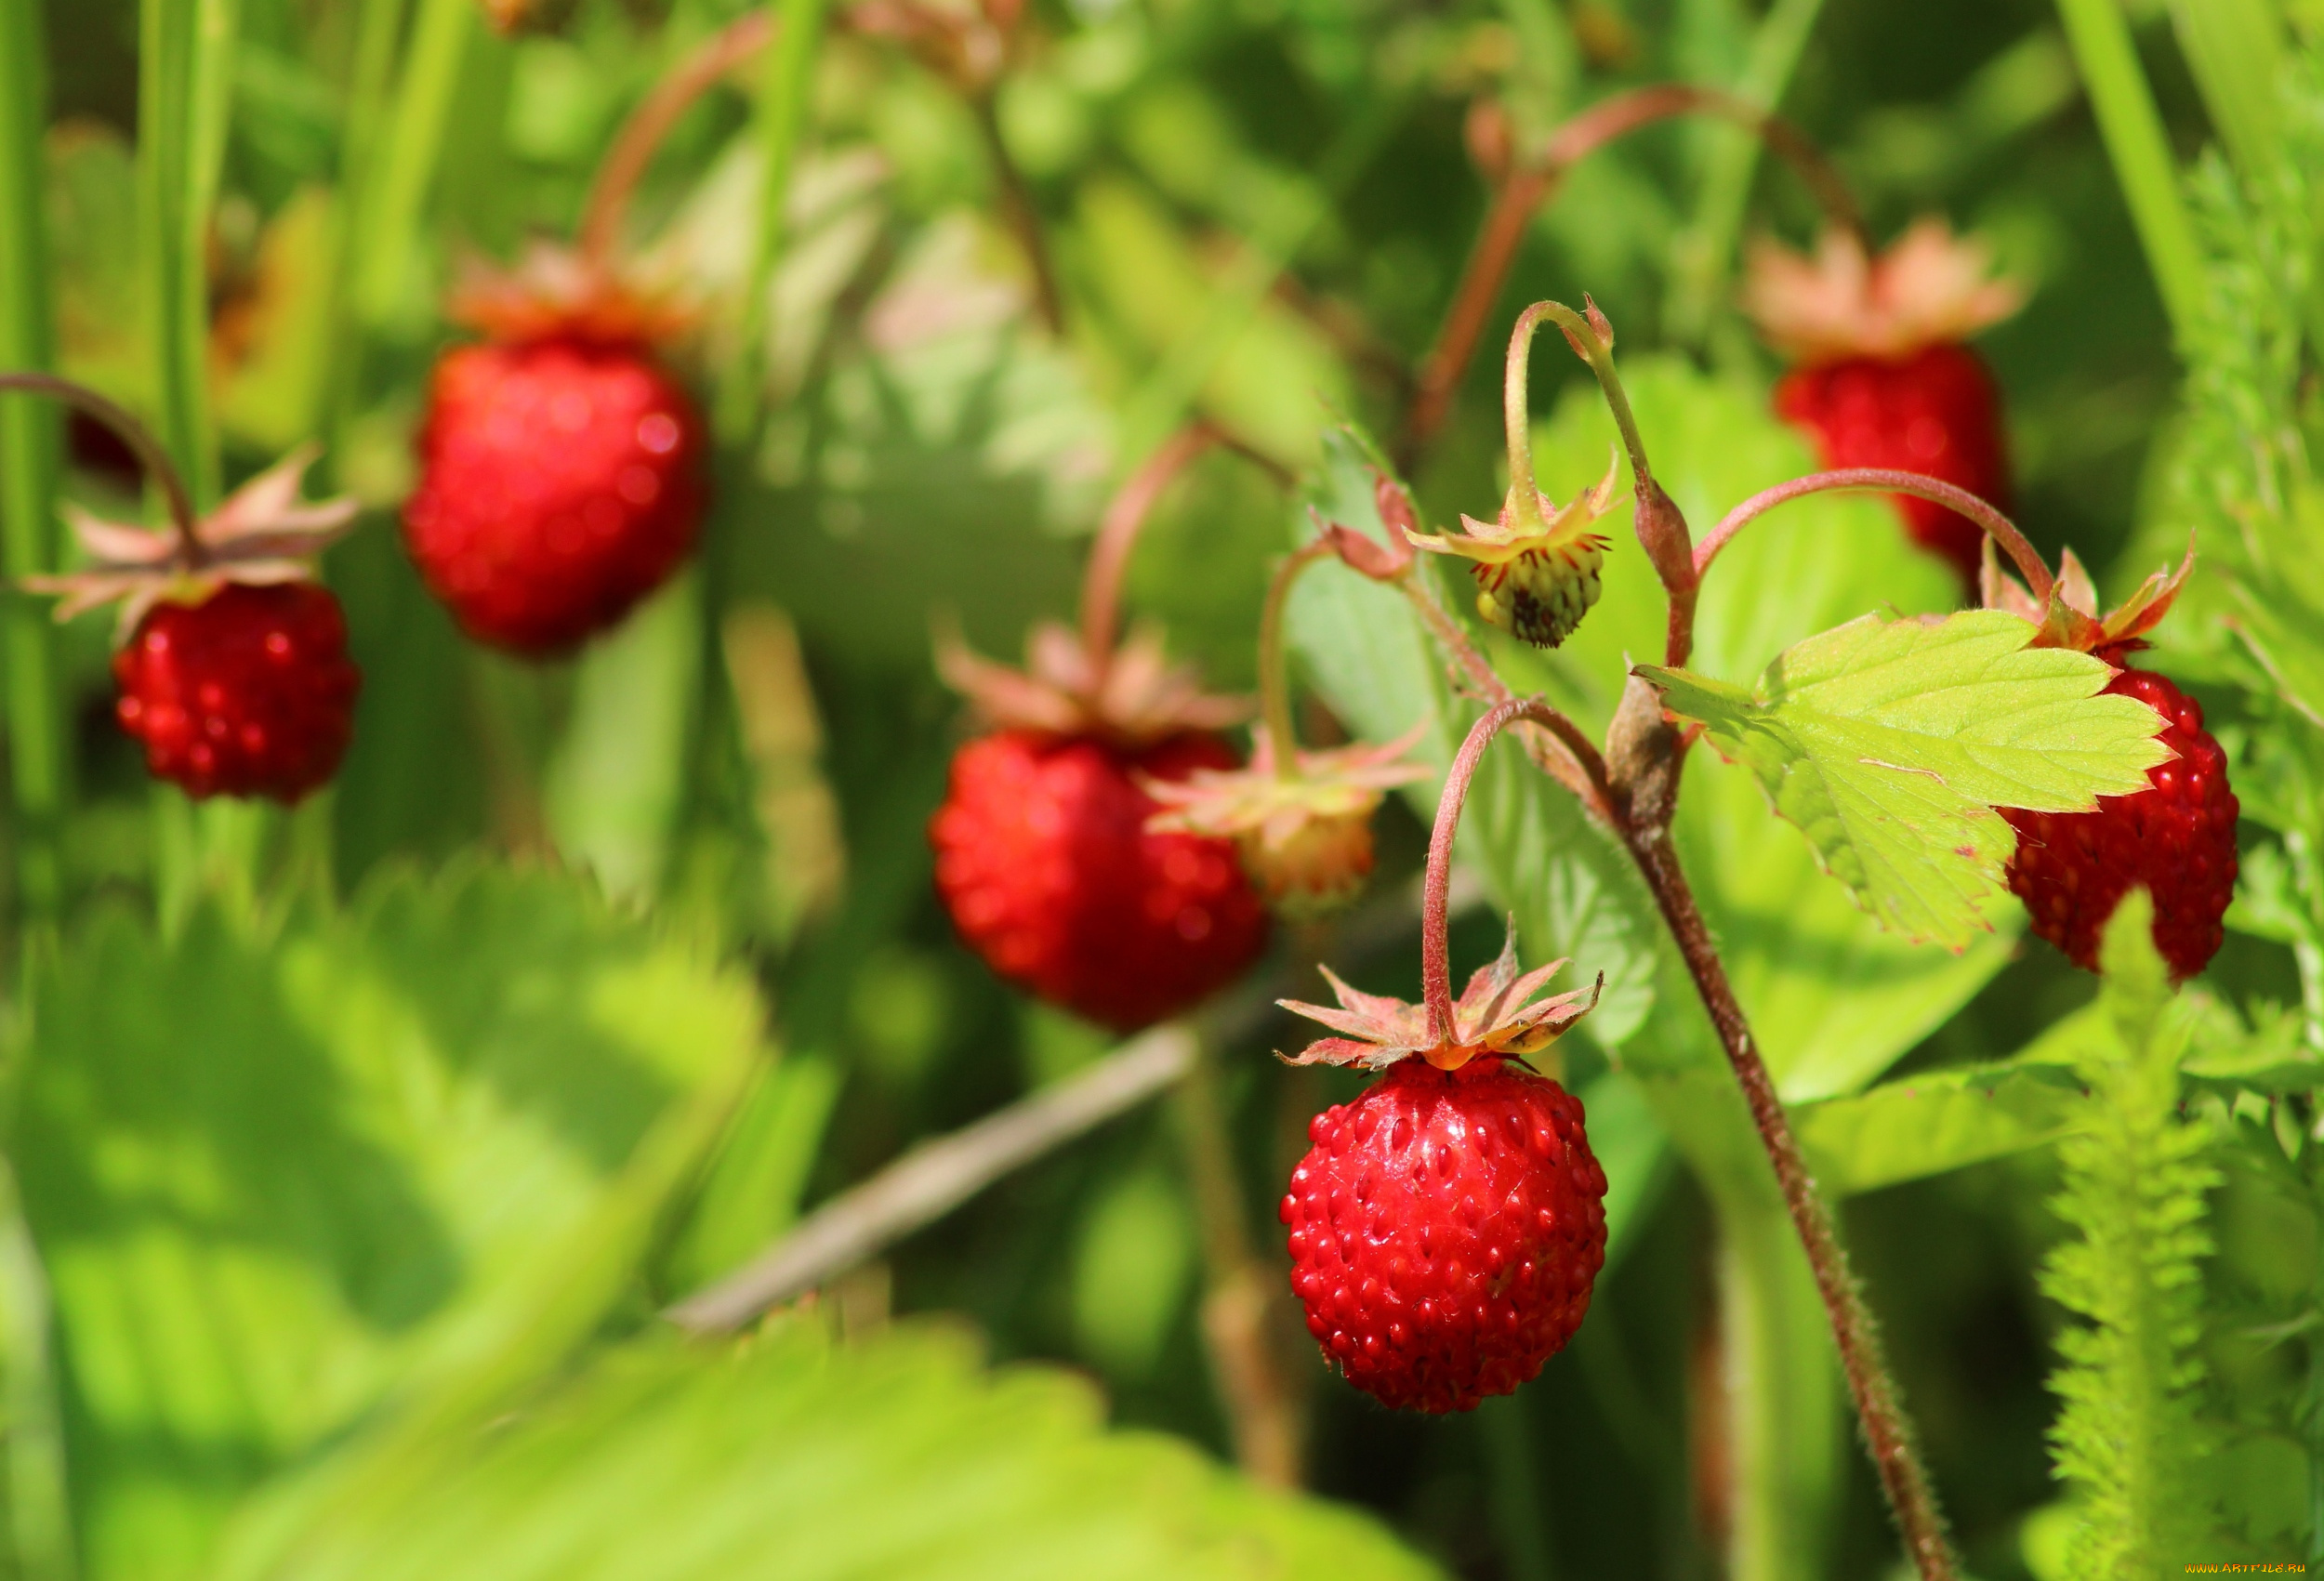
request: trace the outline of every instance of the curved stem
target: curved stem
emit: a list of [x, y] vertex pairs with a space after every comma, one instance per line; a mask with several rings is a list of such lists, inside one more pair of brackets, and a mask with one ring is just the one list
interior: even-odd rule
[[1530, 348], [1535, 332], [1545, 318], [1552, 317], [1558, 304], [1539, 301], [1524, 310], [1513, 326], [1505, 367], [1504, 389], [1504, 426], [1510, 472], [1509, 506], [1518, 525], [1537, 532], [1546, 527], [1539, 509], [1538, 486], [1531, 455], [1527, 398]]
[[1494, 737], [1512, 721], [1524, 718], [1550, 727], [1563, 718], [1539, 698], [1512, 697], [1499, 701], [1473, 725], [1446, 772], [1433, 827], [1423, 887], [1422, 953], [1423, 991], [1429, 1015], [1430, 1037], [1440, 1047], [1456, 1036], [1446, 939], [1451, 857], [1457, 827], [1476, 766]]
[[1114, 650], [1117, 636], [1121, 587], [1138, 534], [1160, 494], [1184, 468], [1221, 437], [1216, 427], [1199, 419], [1170, 436], [1127, 479], [1106, 507], [1085, 575], [1081, 606], [1081, 631], [1092, 675], [1102, 673]]
[[1567, 168], [1630, 131], [1684, 113], [1706, 112], [1742, 123], [1797, 171], [1832, 223], [1864, 236], [1864, 222], [1843, 178], [1810, 138], [1790, 123], [1724, 89], [1663, 83], [1616, 95], [1578, 113], [1552, 134], [1538, 159], [1518, 162], [1498, 186], [1434, 343], [1424, 360], [1407, 412], [1402, 448], [1406, 467], [1440, 428], [1537, 210], [1552, 196]]
[[595, 172], [577, 235], [583, 260], [593, 265], [604, 265], [615, 248], [628, 201], [669, 132], [701, 96], [772, 41], [777, 20], [770, 7], [748, 11], [710, 36], [666, 75], [641, 99], [623, 124]]
[[967, 93], [968, 106], [999, 188], [1000, 207], [1005, 221], [1016, 238], [1034, 276], [1035, 308], [1043, 325], [1054, 336], [1063, 336], [1065, 329], [1063, 288], [1028, 181], [1009, 148], [998, 123], [994, 88], [988, 85]]
[[1815, 473], [1765, 490], [1735, 507], [1695, 549], [1694, 560], [1697, 576], [1705, 573], [1721, 549], [1753, 520], [1787, 501], [1823, 492], [1868, 491], [1911, 494], [1948, 507], [1983, 528], [2017, 565], [2038, 604], [2048, 605], [2053, 578], [2038, 552], [2008, 518], [1982, 498], [1954, 485], [1914, 472], [1876, 468], [1852, 468]]
[[1591, 368], [1621, 437], [1632, 475], [1633, 490], [1642, 501], [1654, 486], [1650, 463], [1625, 389], [1612, 362], [1610, 331], [1595, 306], [1585, 297], [1592, 318], [1587, 318], [1560, 303], [1547, 300], [1527, 310], [1547, 316], [1565, 332], [1569, 342]]
[[147, 477], [161, 489], [179, 539], [179, 560], [186, 570], [197, 569], [206, 558], [198, 534], [196, 515], [182, 476], [153, 435], [129, 412], [91, 389], [55, 375], [32, 372], [0, 372], [0, 389], [46, 395], [78, 410], [108, 427], [134, 453]]
[[1318, 536], [1297, 547], [1276, 569], [1266, 594], [1261, 616], [1258, 662], [1262, 722], [1270, 743], [1276, 776], [1286, 779], [1297, 778], [1297, 744], [1291, 707], [1288, 670], [1283, 630], [1284, 616], [1291, 586], [1307, 566], [1336, 554], [1329, 538]]

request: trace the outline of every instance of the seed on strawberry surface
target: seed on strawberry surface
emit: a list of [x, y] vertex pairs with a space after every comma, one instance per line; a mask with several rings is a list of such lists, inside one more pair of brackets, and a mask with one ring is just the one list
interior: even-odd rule
[[346, 654], [346, 626], [337, 599], [328, 590], [309, 581], [263, 586], [230, 583], [197, 603], [161, 600], [149, 609], [112, 664], [120, 692], [115, 710], [122, 728], [143, 744], [149, 770], [199, 797], [220, 794], [295, 802], [331, 779], [347, 749], [361, 675]]

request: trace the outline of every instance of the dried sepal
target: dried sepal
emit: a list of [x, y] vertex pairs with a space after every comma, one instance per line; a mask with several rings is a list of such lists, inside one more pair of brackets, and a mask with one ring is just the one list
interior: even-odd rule
[[1993, 276], [1990, 248], [1978, 239], [1955, 237], [1944, 218], [1931, 217], [1916, 222], [1887, 251], [1868, 258], [1860, 238], [1844, 230], [1827, 231], [1811, 259], [1763, 236], [1750, 246], [1745, 273], [1744, 306], [1772, 347], [1797, 362], [1813, 363], [1862, 356], [1897, 358], [1934, 343], [1961, 340], [2019, 310], [2027, 296], [2021, 284]]
[[1142, 626], [1103, 661], [1094, 663], [1086, 644], [1062, 623], [1043, 622], [1034, 627], [1027, 639], [1027, 665], [1023, 671], [984, 658], [968, 649], [956, 629], [940, 626], [934, 641], [939, 676], [969, 700], [984, 720], [993, 727], [1066, 734], [1090, 734], [1134, 744], [1155, 741], [1182, 731], [1221, 729], [1249, 718], [1253, 708], [1247, 699], [1206, 693], [1194, 668], [1169, 663], [1158, 628]]
[[119, 631], [125, 635], [159, 599], [196, 603], [229, 583], [269, 585], [311, 578], [315, 557], [351, 530], [359, 507], [349, 495], [313, 502], [300, 498], [304, 473], [321, 453], [319, 447], [307, 444], [246, 482], [195, 524], [199, 560], [190, 566], [179, 532], [105, 520], [70, 504], [63, 512], [89, 563], [70, 573], [25, 577], [20, 585], [28, 590], [59, 596], [54, 616], [61, 622], [110, 602], [120, 601]]
[[1286, 1061], [1295, 1064], [1324, 1063], [1381, 1069], [1417, 1054], [1440, 1070], [1457, 1070], [1481, 1055], [1522, 1058], [1541, 1051], [1595, 1007], [1603, 987], [1603, 972], [1591, 986], [1537, 1001], [1533, 998], [1568, 961], [1559, 960], [1529, 972], [1521, 972], [1512, 917], [1501, 954], [1475, 973], [1454, 1004], [1451, 1033], [1442, 1040], [1431, 1037], [1426, 1007], [1354, 990], [1326, 968], [1322, 969], [1339, 1002], [1337, 1008], [1287, 1000], [1277, 1003], [1343, 1035], [1317, 1040]]

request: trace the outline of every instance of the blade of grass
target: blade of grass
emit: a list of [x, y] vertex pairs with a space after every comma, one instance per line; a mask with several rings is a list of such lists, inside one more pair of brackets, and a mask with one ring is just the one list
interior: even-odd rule
[[[47, 371], [53, 353], [45, 231], [42, 138], [46, 121], [45, 46], [39, 0], [0, 0], [0, 366]], [[62, 893], [59, 837], [64, 802], [65, 744], [52, 624], [43, 604], [12, 591], [5, 595], [6, 707], [14, 809], [18, 900], [28, 920], [53, 919]], [[27, 395], [0, 399], [0, 569], [9, 579], [54, 570], [53, 499], [57, 480], [58, 417], [54, 404]]]
[[729, 441], [744, 439], [756, 421], [759, 405], [763, 343], [768, 327], [770, 287], [782, 247], [787, 194], [796, 163], [798, 147], [810, 108], [814, 67], [829, 0], [772, 0], [776, 27], [756, 117], [756, 131], [762, 162], [761, 192], [749, 265], [744, 279], [736, 343], [719, 387], [716, 412], [718, 431]]
[[2164, 129], [2118, 0], [2057, 0], [2068, 41], [2176, 338], [2184, 344], [2198, 331], [2203, 296], [2203, 261]]
[[[1706, 133], [1709, 149], [1693, 221], [1674, 252], [1675, 267], [1669, 314], [1670, 333], [1680, 342], [1699, 346], [1706, 342], [1724, 303], [1726, 282], [1762, 150], [1762, 138], [1745, 130], [1722, 125]], [[1731, 90], [1743, 100], [1770, 112], [1779, 107], [1824, 0], [1776, 0], [1756, 30], [1744, 69]]]
[[2286, 45], [2278, 8], [2264, 0], [2172, 0], [2170, 8], [2174, 30], [2213, 125], [2239, 173], [2251, 178], [2271, 168], [2278, 156], [2280, 120], [2278, 80]]
[[363, 345], [347, 261], [366, 255], [361, 222], [372, 206], [371, 189], [408, 0], [358, 0], [351, 64], [346, 86], [346, 110], [337, 158], [331, 266], [323, 272], [329, 298], [321, 317], [324, 334], [322, 419], [325, 454], [321, 466], [334, 481], [346, 425], [354, 413], [361, 375]]
[[366, 171], [365, 211], [357, 217], [360, 248], [350, 253], [356, 314], [363, 324], [376, 325], [390, 315], [418, 260], [420, 224], [439, 164], [451, 102], [459, 79], [462, 58], [478, 19], [475, 0], [421, 0], [407, 55], [374, 171]]

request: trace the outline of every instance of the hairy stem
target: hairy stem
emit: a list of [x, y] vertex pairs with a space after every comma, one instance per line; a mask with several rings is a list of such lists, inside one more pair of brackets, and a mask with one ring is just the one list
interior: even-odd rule
[[607, 264], [618, 244], [628, 203], [660, 147], [675, 125], [702, 96], [767, 46], [776, 33], [776, 19], [772, 9], [756, 9], [744, 14], [707, 38], [652, 87], [624, 122], [596, 170], [578, 231], [578, 244], [585, 261], [596, 266]]
[[1277, 776], [1287, 779], [1298, 777], [1297, 743], [1291, 706], [1288, 667], [1283, 628], [1289, 590], [1301, 572], [1319, 560], [1334, 556], [1331, 540], [1318, 536], [1295, 550], [1275, 569], [1262, 605], [1260, 628], [1258, 665], [1262, 722], [1269, 740]]
[[1704, 573], [1720, 551], [1750, 522], [1778, 505], [1821, 492], [1872, 491], [1911, 494], [1948, 507], [1983, 528], [2017, 565], [2037, 602], [2048, 605], [2053, 578], [2040, 556], [2010, 520], [1982, 498], [1958, 487], [1918, 473], [1879, 468], [1854, 468], [1816, 473], [1768, 488], [1734, 507], [1693, 551], [1697, 575]]
[[1922, 1581], [1950, 1581], [1956, 1573], [1945, 1528], [1873, 1323], [1836, 1232], [1829, 1207], [1812, 1180], [1789, 1119], [1677, 858], [1666, 826], [1626, 830], [1626, 842], [1677, 943], [1744, 1094], [1828, 1311], [1849, 1388], [1867, 1443], [1910, 1557]]
[[1843, 178], [1810, 138], [1789, 122], [1727, 90], [1684, 84], [1659, 84], [1618, 94], [1583, 110], [1552, 133], [1538, 158], [1518, 161], [1499, 183], [1438, 333], [1422, 364], [1406, 416], [1401, 448], [1407, 470], [1441, 428], [1535, 214], [1557, 190], [1566, 171], [1589, 154], [1633, 130], [1682, 114], [1707, 113], [1736, 121], [1751, 130], [1800, 174], [1833, 225], [1863, 235], [1862, 217]]

